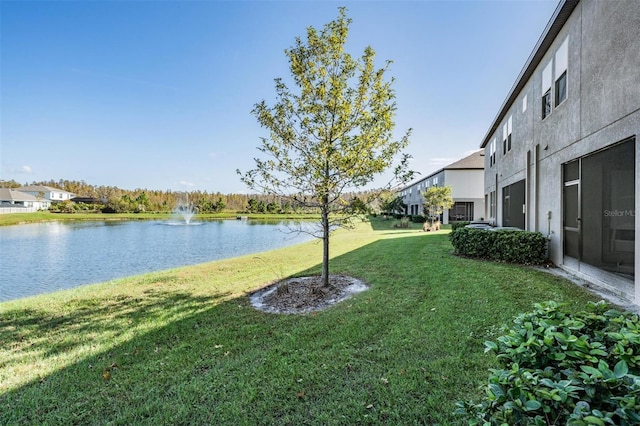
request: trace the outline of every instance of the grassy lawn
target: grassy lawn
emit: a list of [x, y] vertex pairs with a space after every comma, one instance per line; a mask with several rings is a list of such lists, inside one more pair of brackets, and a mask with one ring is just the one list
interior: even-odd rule
[[568, 282], [532, 269], [453, 257], [446, 231], [431, 233], [391, 228], [392, 221], [378, 221], [372, 226], [363, 222], [353, 231], [338, 231], [332, 239], [332, 272], [348, 274], [366, 281], [372, 288], [328, 310], [304, 316], [265, 314], [252, 308], [245, 294], [279, 278], [320, 272], [321, 244], [314, 242], [257, 255], [170, 270], [53, 294], [0, 304], [0, 424], [36, 424], [201, 425], [402, 424], [451, 425], [463, 423], [452, 413], [456, 399], [481, 398], [479, 386], [487, 380], [487, 369], [497, 366], [494, 356], [483, 354], [483, 342], [498, 335], [500, 326], [538, 302], [551, 299], [570, 302], [577, 310], [594, 297]]

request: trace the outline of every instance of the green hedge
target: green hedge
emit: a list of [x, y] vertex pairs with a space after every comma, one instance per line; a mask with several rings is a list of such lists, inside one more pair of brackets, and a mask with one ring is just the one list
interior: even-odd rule
[[411, 215], [411, 220], [413, 223], [417, 223], [420, 224], [425, 223], [427, 219], [425, 216], [421, 215], [413, 215], [412, 217]]
[[501, 230], [493, 231], [481, 229], [461, 227], [451, 232], [449, 236], [457, 255], [522, 264], [543, 264], [546, 259], [546, 248], [547, 240], [541, 233], [535, 232], [512, 230]]
[[570, 425], [577, 426], [596, 425], [601, 426], [610, 425], [627, 426], [640, 424], [640, 322], [637, 314], [609, 309], [605, 302], [589, 303], [585, 311], [572, 314], [553, 301], [536, 305], [533, 312], [522, 314], [515, 319], [513, 327], [495, 341], [485, 342], [486, 352], [495, 352], [502, 368], [492, 369], [486, 389], [486, 398], [479, 403], [460, 401], [456, 413], [468, 416], [470, 425]]
[[465, 226], [470, 224], [472, 222], [466, 221], [462, 221], [458, 222], [452, 222], [451, 225], [451, 229], [454, 230], [458, 229], [459, 228], [465, 227]]

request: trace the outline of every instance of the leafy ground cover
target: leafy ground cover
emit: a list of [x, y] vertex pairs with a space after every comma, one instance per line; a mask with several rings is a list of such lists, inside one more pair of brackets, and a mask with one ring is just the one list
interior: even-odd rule
[[394, 229], [392, 220], [358, 224], [354, 231], [338, 231], [331, 240], [331, 273], [353, 276], [369, 284], [371, 288], [325, 311], [300, 316], [269, 314], [253, 309], [246, 294], [288, 276], [303, 276], [320, 272], [321, 243], [314, 242], [261, 254], [160, 272], [67, 291], [0, 304], [0, 424], [232, 424], [237, 425], [286, 424], [463, 424], [454, 413], [456, 400], [481, 399], [489, 368], [498, 367], [495, 355], [484, 353], [484, 342], [500, 335], [500, 327], [537, 302], [554, 299], [579, 310], [594, 297], [565, 280], [528, 268], [454, 257], [445, 231], [424, 233], [415, 228]]

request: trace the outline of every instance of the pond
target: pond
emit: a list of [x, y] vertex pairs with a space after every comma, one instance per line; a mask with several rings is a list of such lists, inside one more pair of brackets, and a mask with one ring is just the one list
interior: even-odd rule
[[0, 227], [0, 301], [8, 300], [96, 283], [133, 275], [271, 250], [311, 240], [313, 237], [306, 233], [291, 232], [298, 224], [309, 230], [313, 223], [273, 222], [246, 220], [217, 220], [198, 222], [187, 225], [181, 222], [161, 221], [106, 221], [52, 222]]

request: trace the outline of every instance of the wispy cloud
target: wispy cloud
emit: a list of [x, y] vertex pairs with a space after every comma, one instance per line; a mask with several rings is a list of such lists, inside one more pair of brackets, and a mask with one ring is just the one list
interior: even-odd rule
[[178, 184], [184, 187], [194, 187], [195, 185], [196, 184], [188, 181], [181, 180]]
[[12, 172], [18, 174], [30, 174], [32, 173], [32, 169], [31, 166], [25, 165], [12, 169]]

